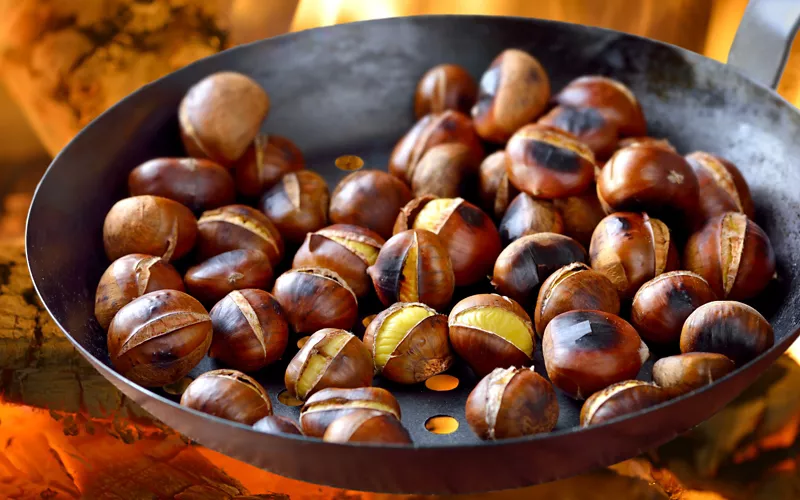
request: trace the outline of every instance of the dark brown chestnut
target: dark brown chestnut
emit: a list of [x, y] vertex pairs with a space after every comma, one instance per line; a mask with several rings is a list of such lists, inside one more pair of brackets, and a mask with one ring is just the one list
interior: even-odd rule
[[563, 229], [562, 217], [551, 201], [535, 199], [525, 193], [521, 193], [516, 196], [508, 207], [498, 227], [501, 240], [504, 246], [524, 236], [539, 233], [561, 233]]
[[287, 242], [295, 244], [301, 243], [308, 233], [325, 227], [328, 222], [329, 192], [327, 184], [323, 178], [315, 172], [308, 170], [301, 170], [296, 172], [291, 172], [283, 176], [279, 182], [262, 196], [259, 206], [261, 210], [274, 224]]
[[401, 415], [401, 409], [399, 404], [392, 394], [386, 389], [375, 387], [345, 389], [335, 388], [324, 389], [311, 396], [302, 407], [299, 419], [304, 435], [314, 437], [322, 437], [330, 424], [336, 419], [361, 410], [372, 410], [386, 413], [400, 421]]
[[477, 86], [474, 80], [467, 70], [461, 66], [454, 64], [440, 64], [430, 69], [422, 76], [417, 85], [415, 95], [414, 110], [417, 120], [430, 113], [438, 113], [448, 110], [455, 110], [464, 113], [469, 113], [476, 100]]
[[332, 422], [325, 432], [323, 439], [329, 442], [346, 443], [350, 442], [369, 443], [412, 444], [412, 440], [408, 432], [396, 418], [383, 412], [372, 410], [361, 410], [338, 418]]
[[697, 176], [699, 184], [700, 201], [699, 206], [702, 222], [727, 212], [740, 212], [752, 219], [754, 215], [754, 207], [748, 184], [741, 173], [735, 165], [721, 157], [704, 152], [699, 151], [690, 154], [685, 157]]
[[593, 231], [606, 214], [597, 197], [595, 186], [591, 185], [585, 194], [552, 200], [561, 215], [563, 226], [563, 234], [569, 236], [577, 241], [586, 248], [589, 247]]
[[612, 385], [600, 391], [595, 393], [586, 400], [582, 407], [580, 415], [580, 423], [582, 427], [600, 424], [616, 418], [636, 412], [664, 402], [669, 398], [669, 394], [661, 388], [654, 384], [635, 380], [627, 380]]
[[268, 134], [258, 134], [240, 159], [233, 164], [236, 190], [243, 196], [250, 198], [258, 197], [278, 183], [285, 174], [301, 170], [305, 167], [305, 159], [298, 147], [290, 140], [284, 137]]
[[357, 318], [358, 306], [356, 295], [343, 279], [333, 271], [323, 268], [300, 268], [287, 271], [277, 278], [272, 294], [281, 305], [293, 331], [298, 334], [308, 334], [324, 328], [338, 328], [350, 331]]
[[274, 224], [262, 213], [248, 206], [235, 204], [204, 212], [198, 221], [197, 255], [200, 260], [204, 260], [227, 251], [242, 249], [248, 249], [259, 250], [266, 254], [273, 269], [279, 264], [283, 256], [284, 250], [283, 239]]
[[253, 429], [262, 432], [269, 434], [284, 434], [301, 435], [303, 434], [297, 424], [291, 419], [287, 417], [279, 415], [271, 415], [262, 418], [253, 424]]
[[233, 179], [227, 169], [209, 160], [190, 158], [158, 158], [146, 162], [138, 166], [129, 174], [128, 181], [129, 191], [132, 196], [153, 195], [171, 199], [184, 205], [194, 212], [200, 212], [233, 203], [236, 195]]
[[408, 186], [402, 181], [384, 171], [365, 169], [349, 174], [339, 182], [331, 197], [329, 214], [331, 222], [335, 224], [350, 224], [360, 226], [372, 230], [384, 238], [391, 237], [394, 223], [400, 210], [412, 199], [412, 193]]
[[673, 145], [666, 139], [662, 138], [657, 138], [645, 136], [638, 136], [634, 137], [629, 137], [621, 139], [617, 144], [617, 150], [636, 145], [657, 146], [673, 152], [677, 152]]
[[655, 362], [652, 372], [654, 382], [663, 389], [672, 397], [676, 397], [707, 385], [735, 370], [735, 363], [723, 354], [699, 352], [692, 352], [683, 354], [665, 357]]
[[184, 280], [189, 293], [208, 306], [212, 306], [232, 291], [250, 288], [267, 288], [272, 285], [273, 271], [266, 254], [258, 250], [248, 249], [240, 249], [226, 252], [215, 256], [191, 268], [186, 272]]
[[553, 100], [560, 105], [581, 108], [594, 108], [600, 111], [617, 126], [620, 134], [624, 136], [646, 136], [646, 122], [640, 105], [636, 97], [627, 86], [616, 80], [602, 76], [589, 75], [577, 78], [570, 83], [554, 96]]
[[537, 123], [554, 127], [568, 132], [585, 144], [592, 150], [596, 158], [603, 159], [608, 158], [615, 151], [619, 136], [617, 123], [607, 117], [599, 110], [595, 108], [580, 108], [572, 106], [556, 106], [545, 115], [539, 119]]
[[415, 197], [430, 195], [445, 198], [453, 198], [461, 196], [472, 198], [477, 186], [477, 179], [481, 158], [475, 156], [474, 152], [467, 146], [461, 143], [438, 144], [428, 150], [410, 172], [412, 190]]
[[505, 150], [500, 150], [486, 157], [480, 165], [479, 174], [479, 197], [482, 208], [490, 215], [498, 220], [502, 217], [511, 201], [520, 192], [508, 181], [507, 166], [511, 160]]
[[239, 371], [227, 369], [220, 369], [207, 372], [192, 381], [181, 396], [181, 405], [218, 417], [248, 425], [252, 425], [265, 417], [272, 415], [272, 405], [265, 389], [255, 380]]

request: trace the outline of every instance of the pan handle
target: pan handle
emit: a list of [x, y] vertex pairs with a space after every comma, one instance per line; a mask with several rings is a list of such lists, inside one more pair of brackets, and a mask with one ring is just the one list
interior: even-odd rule
[[728, 56], [728, 62], [753, 80], [775, 89], [781, 77], [800, 22], [800, 0], [750, 0], [736, 34]]

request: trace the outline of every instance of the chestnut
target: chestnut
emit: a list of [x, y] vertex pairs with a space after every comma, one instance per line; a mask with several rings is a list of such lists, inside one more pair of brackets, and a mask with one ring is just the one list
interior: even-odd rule
[[563, 313], [552, 319], [545, 329], [542, 342], [543, 353], [546, 370], [551, 382], [557, 387], [575, 399], [582, 399], [612, 384], [636, 377], [643, 363], [649, 356], [649, 350], [636, 331], [630, 324], [618, 316], [600, 311], [577, 310]]
[[684, 267], [700, 275], [707, 281], [718, 297], [733, 300], [745, 300], [756, 296], [769, 284], [775, 273], [775, 256], [769, 238], [759, 226], [742, 213], [728, 212], [709, 220], [704, 227], [690, 237], [684, 249]]
[[460, 198], [447, 198], [435, 199], [430, 196], [424, 196], [413, 200], [402, 209], [395, 224], [394, 232], [398, 233], [412, 228], [426, 230], [438, 235], [442, 243], [449, 253], [457, 287], [476, 283], [487, 276], [501, 250], [501, 241], [497, 230], [490, 217], [474, 205]]
[[352, 442], [365, 443], [412, 444], [411, 437], [397, 418], [384, 412], [372, 410], [361, 410], [338, 418], [329, 425], [323, 437], [324, 441], [342, 443]]
[[735, 165], [721, 157], [704, 152], [700, 151], [688, 154], [685, 158], [693, 169], [698, 179], [700, 196], [699, 209], [699, 215], [703, 222], [726, 212], [740, 212], [752, 219], [754, 215], [754, 207], [748, 184], [741, 173]]
[[283, 176], [279, 182], [263, 195], [259, 204], [261, 211], [272, 221], [286, 241], [295, 244], [301, 243], [308, 233], [315, 231], [327, 225], [328, 218], [329, 192], [326, 181], [317, 173], [309, 170], [301, 170], [296, 172], [291, 172]]
[[671, 397], [676, 397], [707, 385], [731, 372], [736, 368], [733, 361], [722, 354], [701, 352], [690, 352], [683, 354], [665, 357], [655, 362], [652, 371], [653, 381], [669, 393]]
[[270, 415], [262, 418], [253, 424], [253, 429], [262, 432], [269, 434], [282, 434], [303, 435], [297, 424], [291, 419], [287, 417], [279, 415]]
[[367, 269], [376, 262], [379, 253], [385, 242], [378, 234], [362, 227], [346, 224], [336, 224], [308, 234], [293, 260], [293, 268], [322, 267], [332, 270], [345, 280], [357, 297], [361, 298], [367, 295], [371, 289], [370, 278], [367, 273]]
[[190, 156], [210, 159], [224, 165], [229, 165], [241, 157], [258, 132], [269, 110], [270, 102], [268, 95], [256, 81], [242, 74], [233, 72], [217, 72], [206, 77], [191, 87], [181, 102], [178, 116], [182, 140], [186, 149]]
[[305, 160], [303, 154], [293, 142], [285, 137], [269, 134], [258, 134], [249, 146], [242, 157], [233, 164], [236, 191], [243, 196], [249, 198], [256, 198], [277, 184], [285, 174], [301, 170], [305, 167]]
[[345, 330], [330, 328], [325, 328], [314, 333], [289, 363], [285, 373], [285, 382], [288, 394], [298, 399], [305, 401], [316, 392], [329, 387], [346, 388], [366, 387], [372, 385], [373, 371], [373, 362], [369, 351], [359, 339]]
[[481, 158], [475, 156], [468, 146], [461, 143], [449, 143], [435, 146], [429, 149], [410, 172], [412, 190], [415, 197], [426, 195], [431, 195], [444, 198], [454, 198], [460, 196], [471, 197], [477, 186], [477, 179]]
[[510, 160], [507, 166], [509, 181], [521, 191], [538, 198], [555, 199], [580, 194], [595, 180], [595, 158], [591, 149], [569, 133], [555, 128], [538, 124], [529, 124], [517, 130], [509, 140], [506, 149]]
[[586, 400], [581, 409], [580, 416], [580, 425], [584, 427], [595, 425], [657, 405], [667, 400], [670, 396], [666, 391], [654, 384], [637, 380], [628, 380], [613, 384], [600, 391], [596, 392]]
[[561, 233], [563, 229], [563, 223], [561, 215], [555, 208], [554, 204], [547, 200], [538, 200], [525, 193], [521, 193], [516, 196], [508, 207], [498, 227], [501, 240], [504, 246], [526, 235], [540, 233]]
[[533, 307], [540, 285], [554, 272], [564, 266], [576, 262], [587, 262], [586, 250], [578, 243], [567, 236], [551, 233], [539, 233], [525, 236], [513, 242], [502, 251], [495, 263], [492, 279], [492, 284], [499, 293], [509, 297], [526, 307]]
[[633, 298], [631, 314], [631, 322], [644, 340], [657, 343], [670, 343], [679, 341], [683, 324], [690, 314], [702, 305], [718, 299], [716, 295], [704, 278], [689, 271], [673, 271], [659, 275], [642, 285]]
[[635, 137], [629, 137], [621, 139], [617, 144], [617, 150], [636, 145], [642, 145], [662, 147], [662, 148], [673, 152], [677, 152], [673, 145], [666, 139], [662, 138], [657, 138], [645, 136], [639, 136]]
[[625, 136], [646, 136], [646, 122], [640, 105], [636, 97], [628, 87], [619, 81], [603, 76], [590, 75], [577, 78], [572, 81], [552, 98], [556, 103], [563, 106], [571, 106], [579, 108], [594, 108], [602, 112], [605, 117], [617, 125], [620, 135]]
[[249, 372], [259, 370], [273, 363], [281, 358], [287, 346], [289, 334], [287, 321], [277, 300], [266, 291], [255, 289], [233, 290], [211, 309], [210, 315], [214, 332], [209, 355], [238, 370]]
[[220, 369], [204, 373], [190, 383], [182, 395], [180, 401], [181, 405], [218, 417], [248, 425], [252, 425], [265, 417], [272, 415], [272, 404], [266, 391], [256, 380], [236, 370]]
[[411, 190], [404, 182], [384, 171], [365, 169], [348, 175], [339, 182], [331, 197], [329, 214], [331, 222], [335, 224], [350, 224], [363, 227], [372, 230], [384, 238], [391, 237], [394, 223], [399, 212], [412, 198]]
[[182, 204], [166, 198], [150, 195], [143, 195], [123, 199], [115, 203], [105, 218], [103, 228], [103, 239], [106, 256], [113, 261], [127, 254], [140, 253], [161, 257], [166, 261], [177, 259], [187, 254], [195, 244], [198, 229], [196, 219], [190, 210]]
[[184, 282], [173, 266], [159, 257], [142, 254], [130, 254], [115, 260], [104, 272], [97, 286], [94, 312], [98, 322], [103, 329], [107, 330], [115, 314], [124, 306], [139, 296], [158, 290], [169, 289], [184, 291]]
[[433, 309], [421, 303], [396, 303], [376, 316], [367, 328], [363, 340], [367, 348], [371, 351], [376, 373], [391, 381], [404, 384], [412, 384], [421, 382], [450, 368], [455, 360], [448, 339], [447, 317], [438, 313]]
[[257, 210], [245, 205], [235, 204], [204, 212], [198, 221], [197, 252], [199, 260], [204, 260], [227, 251], [242, 249], [261, 250], [267, 257], [273, 268], [279, 264], [283, 256], [284, 250], [284, 245], [282, 237], [270, 219]]
[[423, 230], [406, 230], [391, 237], [382, 248], [374, 265], [367, 269], [379, 299], [386, 307], [396, 302], [421, 302], [435, 309], [442, 309], [450, 303], [455, 287], [455, 279], [449, 255], [439, 238], [433, 233]]
[[480, 79], [477, 100], [471, 111], [477, 133], [485, 140], [497, 143], [504, 143], [521, 127], [537, 118], [545, 109], [550, 98], [550, 83], [547, 73], [538, 60], [526, 52], [515, 49], [507, 49], [500, 53], [492, 62]]
[[593, 231], [606, 214], [597, 197], [595, 186], [593, 185], [583, 194], [552, 200], [562, 219], [564, 234], [574, 239], [585, 247], [589, 247]]
[[528, 367], [517, 368], [512, 366], [508, 368], [496, 368], [482, 379], [471, 392], [466, 402], [466, 419], [472, 430], [481, 440], [492, 440], [519, 437], [551, 431], [556, 425], [559, 414], [559, 408], [555, 392], [548, 381]]
[[508, 181], [507, 166], [510, 160], [506, 150], [500, 150], [486, 157], [480, 165], [478, 193], [481, 206], [488, 214], [498, 220], [502, 217], [511, 201], [520, 192]]
[[467, 70], [461, 66], [454, 64], [440, 64], [433, 67], [424, 74], [419, 81], [416, 88], [414, 103], [414, 109], [415, 115], [418, 119], [430, 113], [438, 113], [447, 110], [455, 110], [464, 113], [468, 113], [476, 101], [477, 86], [474, 80]]
[[212, 338], [212, 322], [202, 304], [188, 294], [175, 290], [161, 290], [142, 295], [121, 308], [114, 317], [108, 329], [107, 344], [111, 363], [119, 373], [135, 383], [147, 387], [156, 387], [174, 383], [186, 376], [202, 359], [209, 349]]
[[330, 424], [338, 418], [352, 413], [367, 409], [382, 412], [399, 420], [401, 416], [401, 409], [399, 404], [392, 394], [385, 389], [376, 387], [365, 387], [348, 389], [334, 388], [324, 389], [314, 394], [306, 401], [301, 410], [299, 419], [304, 435], [312, 437], [322, 437]]
[[597, 158], [608, 158], [615, 151], [619, 136], [617, 123], [607, 117], [599, 110], [595, 108], [580, 108], [566, 105], [555, 107], [537, 121], [537, 123], [554, 127], [568, 132], [576, 137], [581, 142], [587, 145]]
[[678, 256], [668, 228], [663, 222], [644, 213], [617, 212], [606, 217], [598, 224], [593, 234], [589, 251], [592, 268], [606, 276], [615, 286], [623, 299], [632, 299], [637, 290], [647, 281], [667, 271], [675, 270], [679, 267]]
[[484, 376], [496, 368], [531, 364], [536, 342], [530, 317], [518, 303], [509, 298], [494, 294], [480, 294], [463, 299], [454, 306], [448, 318], [449, 335], [453, 350], [480, 376]]
[[138, 166], [129, 174], [128, 181], [129, 191], [132, 196], [147, 195], [159, 196], [177, 201], [196, 213], [233, 203], [236, 195], [233, 179], [227, 169], [209, 160], [190, 158], [158, 158], [146, 162]]
[[333, 271], [323, 268], [297, 268], [283, 273], [275, 282], [272, 293], [275, 298], [280, 304], [292, 330], [297, 334], [308, 334], [324, 328], [336, 328], [350, 330], [356, 322], [358, 311], [358, 302], [355, 294], [345, 281]]
[[266, 255], [259, 250], [247, 249], [237, 249], [219, 254], [189, 269], [186, 273], [184, 279], [189, 293], [208, 306], [213, 305], [232, 291], [250, 288], [266, 288], [272, 284], [273, 276], [273, 270]]
[[680, 348], [682, 353], [697, 352], [705, 352], [722, 354], [728, 357], [738, 366], [746, 363], [769, 349], [774, 344], [774, 334], [771, 325], [757, 310], [743, 303], [732, 301], [715, 301], [700, 306], [689, 316], [683, 326], [680, 337]]
[[616, 289], [611, 281], [602, 274], [595, 271], [582, 262], [575, 262], [559, 269], [549, 276], [542, 285], [539, 291], [534, 313], [534, 321], [536, 333], [541, 337], [547, 325], [557, 315], [574, 310], [592, 310], [601, 311], [616, 315], [620, 313], [620, 300]]

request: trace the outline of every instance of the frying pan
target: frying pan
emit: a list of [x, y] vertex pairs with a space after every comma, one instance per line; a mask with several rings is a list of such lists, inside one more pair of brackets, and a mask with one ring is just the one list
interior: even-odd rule
[[[26, 242], [30, 270], [37, 290], [46, 307], [76, 347], [113, 384], [160, 420], [205, 446], [273, 472], [306, 481], [353, 489], [389, 492], [461, 493], [520, 487], [580, 473], [632, 457], [699, 424], [728, 403], [789, 347], [800, 331], [800, 289], [797, 284], [800, 249], [800, 142], [800, 113], [770, 89], [778, 80], [800, 13], [800, 1], [761, 0], [750, 4], [730, 57], [747, 74], [676, 47], [608, 30], [532, 19], [467, 16], [410, 17], [349, 24], [286, 35], [229, 50], [186, 67], [135, 92], [91, 123], [55, 159], [38, 186], [29, 215]], [[345, 173], [332, 167], [335, 156], [357, 153], [370, 167], [383, 168], [394, 143], [412, 124], [412, 100], [417, 79], [432, 66], [444, 62], [462, 64], [477, 78], [499, 52], [513, 46], [530, 52], [544, 64], [556, 89], [584, 73], [615, 76], [630, 86], [643, 104], [651, 136], [666, 137], [681, 151], [705, 150], [723, 155], [738, 164], [750, 184], [758, 210], [757, 221], [770, 236], [777, 256], [779, 277], [756, 305], [773, 324], [777, 339], [773, 348], [728, 376], [703, 389], [606, 424], [583, 429], [577, 427], [579, 404], [559, 395], [561, 414], [556, 430], [549, 434], [485, 443], [473, 436], [464, 419], [464, 402], [476, 379], [463, 367], [454, 368], [461, 384], [451, 392], [433, 392], [421, 386], [389, 387], [402, 403], [403, 419], [415, 442], [415, 447], [333, 444], [302, 437], [261, 434], [247, 427], [181, 407], [171, 395], [138, 387], [117, 374], [110, 366], [103, 333], [92, 315], [95, 286], [108, 263], [102, 245], [102, 219], [115, 201], [126, 196], [126, 176], [134, 166], [153, 157], [182, 155], [175, 112], [188, 87], [210, 73], [229, 69], [250, 75], [267, 89], [274, 103], [264, 129], [294, 139], [309, 159], [309, 167], [324, 175], [332, 187]], [[277, 413], [296, 417], [299, 409], [278, 404], [275, 397], [282, 388], [282, 365], [256, 375], [269, 390]], [[461, 427], [450, 435], [431, 434], [423, 425], [434, 414], [456, 417]], [[205, 359], [194, 375], [215, 366]], [[540, 351], [533, 364], [544, 375]], [[639, 376], [648, 379], [652, 360]]]

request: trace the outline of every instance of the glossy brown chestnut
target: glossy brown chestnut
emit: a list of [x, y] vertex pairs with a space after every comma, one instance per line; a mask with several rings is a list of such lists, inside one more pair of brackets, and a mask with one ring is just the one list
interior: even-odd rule
[[457, 287], [473, 284], [486, 278], [501, 250], [501, 244], [499, 234], [491, 218], [476, 206], [460, 198], [446, 198], [434, 199], [428, 195], [413, 200], [403, 208], [397, 219], [394, 230], [396, 234], [411, 228], [426, 230], [438, 235], [449, 254]]
[[441, 240], [433, 233], [423, 230], [408, 230], [399, 233], [389, 239], [383, 247], [374, 265], [367, 270], [380, 301], [386, 306], [399, 302], [421, 302], [435, 309], [442, 309], [450, 303], [455, 287], [455, 279], [449, 255]]
[[336, 419], [361, 410], [372, 410], [385, 413], [400, 421], [401, 415], [400, 405], [391, 393], [385, 389], [376, 387], [346, 389], [334, 388], [324, 389], [311, 396], [302, 407], [299, 419], [304, 435], [314, 437], [322, 437], [330, 424]]
[[351, 442], [370, 443], [413, 444], [410, 436], [398, 419], [383, 412], [371, 410], [360, 410], [334, 420], [327, 429], [323, 437], [324, 441], [343, 443]]
[[283, 256], [284, 250], [283, 239], [274, 224], [262, 213], [248, 206], [235, 204], [204, 212], [198, 221], [197, 253], [199, 259], [204, 260], [227, 251], [239, 249], [247, 249], [260, 250], [266, 254], [273, 268], [279, 264]]
[[123, 199], [114, 204], [106, 216], [103, 227], [103, 239], [106, 256], [112, 261], [129, 254], [140, 253], [161, 257], [166, 261], [178, 259], [188, 253], [195, 244], [198, 229], [197, 221], [191, 211], [182, 204], [166, 198], [149, 195], [143, 195]]
[[511, 368], [497, 368], [483, 378], [470, 393], [466, 405], [466, 419], [472, 430], [482, 440], [492, 440], [519, 437], [551, 431], [556, 425], [559, 414], [559, 408], [555, 392], [549, 382], [534, 372], [533, 367]]
[[502, 217], [511, 201], [520, 192], [508, 181], [507, 166], [511, 160], [505, 150], [500, 150], [486, 157], [480, 165], [479, 174], [479, 198], [483, 209], [491, 216], [498, 220]]
[[142, 295], [124, 306], [114, 317], [108, 329], [107, 344], [111, 363], [118, 372], [133, 382], [146, 387], [158, 387], [177, 382], [187, 375], [202, 359], [208, 351], [212, 338], [212, 321], [201, 303], [185, 293], [174, 290], [161, 290]]
[[542, 285], [539, 291], [534, 313], [534, 321], [536, 333], [541, 337], [547, 325], [557, 315], [574, 310], [592, 310], [601, 311], [616, 315], [620, 313], [620, 301], [615, 286], [602, 274], [594, 271], [582, 262], [576, 262], [560, 268], [548, 277]]
[[591, 75], [580, 77], [572, 81], [552, 98], [555, 102], [563, 106], [572, 106], [580, 108], [594, 108], [603, 113], [608, 119], [617, 124], [619, 133], [624, 136], [646, 136], [646, 122], [638, 100], [627, 86], [616, 80], [607, 77]]
[[184, 291], [184, 282], [174, 267], [159, 257], [142, 254], [130, 254], [115, 260], [106, 270], [100, 280], [96, 291], [95, 308], [95, 316], [103, 329], [107, 330], [115, 314], [124, 306], [139, 296], [158, 290], [169, 289]]
[[303, 435], [297, 424], [291, 419], [287, 417], [279, 415], [271, 415], [262, 418], [253, 424], [253, 429], [262, 432], [270, 434], [284, 434]]
[[616, 148], [617, 150], [636, 145], [657, 146], [673, 152], [677, 152], [673, 145], [666, 139], [662, 138], [657, 138], [645, 136], [639, 136], [637, 137], [629, 137], [621, 139], [617, 144]]
[[279, 304], [275, 298], [266, 291], [255, 289], [245, 289], [230, 292], [209, 311], [214, 331], [209, 355], [219, 360], [233, 368], [247, 372], [259, 370], [273, 363], [281, 358], [287, 346], [289, 334], [288, 324]]
[[531, 364], [536, 342], [530, 317], [518, 303], [509, 298], [494, 294], [479, 294], [464, 299], [456, 304], [451, 311], [448, 320], [450, 342], [456, 353], [480, 376], [485, 376], [496, 368]]
[[233, 164], [236, 190], [243, 196], [250, 198], [258, 197], [278, 183], [285, 174], [301, 170], [305, 167], [305, 159], [298, 147], [290, 140], [280, 136], [268, 134], [258, 134], [240, 159]]
[[707, 385], [731, 372], [736, 368], [732, 360], [722, 354], [699, 352], [691, 352], [683, 354], [665, 357], [655, 362], [652, 373], [654, 382], [663, 389], [672, 397], [676, 397]]
[[740, 212], [752, 219], [754, 215], [754, 207], [748, 184], [737, 167], [723, 158], [704, 152], [699, 151], [690, 154], [685, 157], [693, 169], [698, 179], [700, 196], [699, 215], [703, 222], [726, 212]]
[[684, 249], [684, 267], [700, 275], [707, 281], [718, 297], [734, 300], [744, 300], [754, 297], [766, 288], [775, 273], [775, 256], [769, 238], [757, 224], [741, 213], [729, 212], [712, 219], [701, 229], [690, 237]]
[[589, 251], [592, 268], [606, 276], [615, 286], [623, 299], [632, 299], [637, 290], [646, 282], [664, 272], [675, 270], [679, 267], [678, 255], [669, 230], [664, 223], [643, 213], [618, 212], [608, 216], [599, 223], [593, 234]]
[[350, 224], [360, 226], [372, 230], [384, 238], [391, 237], [394, 223], [400, 211], [412, 198], [411, 190], [404, 182], [386, 172], [377, 170], [363, 169], [348, 175], [339, 182], [331, 197], [329, 214], [331, 222], [335, 224]]
[[307, 170], [301, 170], [296, 172], [291, 172], [283, 176], [279, 182], [262, 196], [259, 206], [261, 210], [274, 224], [287, 242], [295, 244], [301, 243], [308, 233], [325, 227], [328, 222], [329, 190], [326, 182], [320, 175], [315, 172]]
[[256, 135], [269, 110], [270, 102], [268, 95], [256, 81], [244, 75], [233, 72], [219, 72], [208, 76], [191, 87], [181, 102], [178, 116], [183, 143], [190, 156], [210, 159], [224, 165], [229, 165], [241, 157]]
[[554, 385], [575, 399], [582, 399], [615, 383], [634, 378], [649, 355], [649, 350], [633, 327], [623, 319], [615, 315], [599, 311], [578, 310], [564, 313], [551, 320], [545, 329], [542, 347], [547, 374]]
[[521, 193], [516, 196], [508, 207], [498, 227], [502, 243], [505, 246], [526, 235], [540, 233], [561, 233], [563, 229], [563, 223], [561, 215], [556, 209], [553, 203], [547, 200], [538, 200], [525, 193]]
[[515, 241], [502, 251], [495, 264], [491, 283], [499, 293], [509, 297], [526, 307], [533, 307], [541, 284], [554, 272], [564, 266], [576, 262], [586, 262], [587, 256], [585, 249], [578, 243], [567, 236], [551, 233], [540, 233], [525, 236]]
[[589, 247], [593, 231], [606, 214], [597, 197], [595, 185], [591, 185], [585, 194], [552, 200], [561, 215], [563, 226], [563, 234], [569, 236], [577, 241], [586, 248]]
[[376, 373], [394, 382], [405, 384], [419, 383], [450, 368], [455, 360], [448, 338], [447, 317], [421, 303], [396, 303], [376, 316], [367, 328], [363, 340], [366, 347], [371, 351]]
[[572, 106], [556, 106], [549, 112], [539, 119], [537, 123], [554, 127], [568, 132], [576, 137], [581, 142], [587, 145], [598, 159], [609, 158], [616, 148], [619, 137], [617, 123], [604, 115], [600, 110], [593, 108], [580, 108]]
[[550, 83], [547, 73], [538, 60], [526, 52], [515, 49], [507, 49], [497, 56], [480, 79], [477, 100], [471, 111], [477, 133], [485, 140], [497, 143], [504, 143], [522, 126], [535, 120], [546, 108], [550, 95]]
[[705, 279], [689, 271], [673, 271], [662, 274], [643, 284], [634, 296], [631, 313], [631, 323], [645, 341], [660, 343], [674, 343], [680, 339], [681, 330], [686, 319], [700, 306], [718, 298]]
[[428, 195], [445, 198], [452, 198], [463, 196], [473, 198], [477, 185], [477, 179], [481, 158], [474, 155], [470, 148], [461, 143], [449, 143], [435, 146], [429, 149], [412, 170], [410, 176], [413, 195], [417, 197]]
[[215, 304], [232, 291], [250, 288], [267, 288], [272, 285], [273, 277], [273, 270], [266, 255], [259, 250], [245, 249], [239, 249], [226, 252], [215, 256], [189, 269], [186, 273], [184, 279], [187, 288], [190, 294], [209, 307]]
[[582, 427], [600, 424], [621, 416], [630, 414], [664, 402], [669, 398], [669, 394], [661, 388], [654, 384], [637, 380], [627, 380], [612, 385], [594, 394], [587, 399], [582, 407], [580, 415], [580, 423]]
[[171, 199], [184, 205], [194, 212], [199, 212], [234, 203], [236, 193], [233, 178], [227, 169], [209, 160], [190, 158], [158, 158], [146, 162], [138, 166], [129, 174], [128, 181], [129, 191], [132, 196], [153, 195]]
[[304, 401], [316, 392], [326, 388], [346, 388], [367, 387], [372, 385], [373, 371], [373, 362], [369, 351], [359, 339], [345, 330], [326, 328], [314, 333], [290, 362], [285, 373], [285, 382], [288, 394]]
[[507, 143], [506, 150], [510, 159], [507, 168], [509, 180], [516, 188], [535, 197], [550, 199], [567, 197], [584, 193], [595, 177], [595, 157], [589, 147], [567, 132], [548, 126], [537, 124], [529, 124], [517, 130]]
[[455, 110], [467, 114], [475, 103], [477, 94], [477, 86], [474, 80], [467, 70], [461, 66], [454, 64], [440, 64], [427, 71], [421, 78], [416, 86], [414, 109], [417, 120], [430, 113], [438, 113], [448, 110]]
[[685, 322], [680, 337], [681, 353], [698, 352], [705, 352], [723, 354], [739, 366], [751, 360], [773, 346], [774, 334], [771, 325], [757, 310], [743, 303], [732, 301], [714, 301], [701, 306], [692, 313]]
[[265, 389], [255, 380], [239, 371], [227, 369], [220, 369], [207, 372], [192, 381], [181, 396], [181, 405], [218, 417], [248, 425], [252, 425], [265, 417], [272, 415], [272, 405]]
[[323, 268], [300, 268], [287, 271], [277, 278], [272, 294], [280, 304], [292, 330], [297, 334], [308, 334], [324, 328], [335, 328], [350, 330], [357, 320], [358, 306], [356, 295], [345, 281], [333, 271]]

